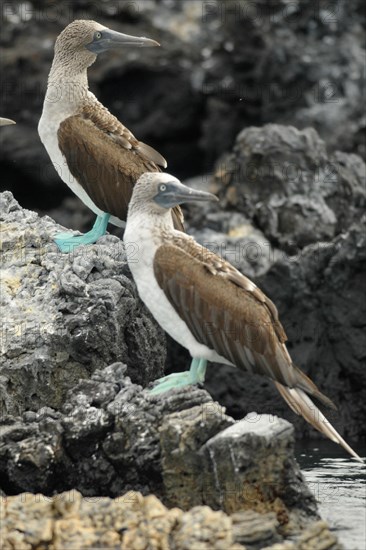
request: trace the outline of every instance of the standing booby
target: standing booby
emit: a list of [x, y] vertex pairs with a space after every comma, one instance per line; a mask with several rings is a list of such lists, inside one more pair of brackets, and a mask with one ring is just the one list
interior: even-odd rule
[[[78, 245], [93, 243], [104, 233], [109, 222], [121, 227], [125, 226], [128, 205], [134, 184], [141, 174], [148, 171], [154, 172], [167, 165], [165, 159], [151, 147], [137, 140], [131, 132], [96, 99], [95, 95], [88, 90], [87, 68], [95, 62], [98, 54], [115, 47], [125, 47], [129, 46], [146, 47], [159, 46], [158, 42], [148, 38], [131, 36], [113, 31], [94, 21], [84, 20], [76, 20], [67, 26], [58, 37], [55, 44], [54, 58], [48, 79], [48, 85], [38, 129], [40, 137], [57, 171], [62, 179], [83, 202], [98, 216], [92, 230], [81, 236], [63, 234], [56, 236], [55, 241], [62, 251], [68, 252]], [[173, 210], [174, 225], [178, 229], [183, 229], [183, 216], [179, 207]]]
[[294, 412], [301, 415], [313, 426], [332, 440], [340, 444], [356, 459], [363, 461], [344, 440], [311, 400], [310, 396], [325, 405], [335, 408], [333, 404], [302, 371], [293, 364], [285, 345], [286, 335], [279, 319], [276, 307], [257, 286], [229, 263], [199, 244], [191, 237], [174, 229], [171, 216], [171, 209], [185, 202], [212, 200], [218, 199], [212, 194], [187, 188], [175, 178], [165, 173], [148, 173], [141, 176], [135, 185], [129, 207], [124, 239], [125, 244], [133, 243], [137, 254], [128, 262], [140, 296], [159, 324], [174, 339], [189, 351], [194, 360], [189, 372], [171, 374], [159, 380], [152, 393], [159, 393], [175, 387], [204, 381], [206, 360], [230, 365], [254, 373], [263, 375], [273, 380], [280, 393]]

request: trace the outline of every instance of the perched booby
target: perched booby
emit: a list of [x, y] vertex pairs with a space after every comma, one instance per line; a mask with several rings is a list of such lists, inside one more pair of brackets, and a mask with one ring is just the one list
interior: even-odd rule
[[7, 118], [0, 117], [0, 126], [2, 126], [16, 124], [15, 121], [12, 120]]
[[171, 374], [159, 380], [152, 393], [159, 393], [175, 387], [204, 381], [206, 360], [234, 366], [252, 373], [263, 375], [273, 380], [280, 393], [294, 412], [301, 415], [314, 427], [334, 441], [340, 444], [355, 458], [362, 461], [324, 416], [310, 398], [314, 398], [323, 404], [335, 408], [333, 404], [301, 370], [294, 365], [286, 348], [286, 335], [278, 317], [277, 309], [270, 299], [251, 281], [229, 263], [199, 244], [191, 237], [174, 229], [170, 210], [183, 202], [217, 200], [212, 194], [187, 188], [171, 175], [164, 173], [148, 173], [141, 176], [135, 185], [129, 207], [124, 239], [125, 244], [133, 243], [137, 254], [129, 259], [129, 266], [141, 298], [163, 329], [174, 339], [188, 350], [194, 359], [189, 372]]
[[[149, 146], [137, 140], [131, 132], [96, 99], [95, 95], [88, 90], [87, 68], [94, 63], [98, 54], [113, 48], [133, 46], [142, 47], [159, 46], [158, 42], [148, 38], [131, 36], [113, 31], [94, 21], [86, 20], [76, 20], [67, 26], [58, 37], [55, 44], [54, 58], [48, 79], [48, 85], [38, 129], [40, 137], [57, 171], [62, 179], [83, 202], [98, 216], [92, 230], [82, 236], [67, 234], [57, 235], [55, 241], [61, 250], [67, 252], [80, 244], [92, 243], [105, 233], [108, 222], [124, 227], [133, 185], [142, 173], [160, 171], [159, 166], [166, 168], [166, 161], [159, 153]], [[183, 218], [180, 207], [173, 209], [174, 226], [178, 229], [183, 229]]]

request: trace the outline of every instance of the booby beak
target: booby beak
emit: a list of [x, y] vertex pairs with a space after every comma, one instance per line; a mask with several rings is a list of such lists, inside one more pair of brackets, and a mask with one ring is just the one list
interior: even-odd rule
[[92, 42], [85, 46], [88, 50], [96, 54], [115, 48], [128, 46], [145, 47], [149, 47], [160, 46], [160, 44], [154, 40], [144, 37], [137, 37], [121, 33], [108, 29], [104, 29], [96, 32]]
[[167, 209], [172, 208], [183, 203], [190, 202], [199, 202], [208, 201], [217, 202], [219, 199], [214, 195], [210, 193], [193, 189], [186, 186], [179, 182], [173, 181], [172, 182], [162, 183], [159, 186], [158, 191], [153, 200], [161, 206]]
[[0, 126], [4, 126], [8, 125], [17, 124], [13, 120], [1, 117], [0, 118]]

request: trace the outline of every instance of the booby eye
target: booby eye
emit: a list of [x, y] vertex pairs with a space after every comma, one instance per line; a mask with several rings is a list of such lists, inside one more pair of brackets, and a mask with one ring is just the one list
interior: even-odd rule
[[166, 189], [166, 185], [162, 184], [161, 186], [160, 184], [159, 191], [164, 192]]
[[101, 40], [102, 36], [101, 32], [97, 31], [95, 34], [95, 39], [99, 40], [100, 38]]

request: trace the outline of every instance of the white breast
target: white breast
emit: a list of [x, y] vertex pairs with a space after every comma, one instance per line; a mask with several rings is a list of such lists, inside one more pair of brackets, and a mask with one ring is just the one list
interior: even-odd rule
[[140, 298], [148, 308], [161, 327], [174, 339], [189, 351], [192, 357], [202, 358], [221, 363], [231, 364], [225, 359], [217, 355], [215, 351], [197, 341], [185, 323], [180, 317], [168, 300], [156, 280], [154, 273], [153, 262], [156, 250], [162, 244], [161, 240], [154, 235], [154, 230], [146, 225], [142, 228], [139, 216], [131, 216], [128, 221], [124, 235], [124, 239], [129, 267], [136, 283]]
[[[74, 177], [69, 170], [66, 159], [59, 147], [57, 133], [60, 125], [67, 117], [72, 116], [76, 113], [76, 105], [72, 103], [56, 102], [45, 101], [42, 114], [38, 127], [39, 136], [59, 176], [78, 197], [81, 201], [97, 215], [102, 215], [104, 212], [97, 207], [83, 188]], [[120, 227], [125, 227], [125, 222], [111, 215], [110, 222]]]

